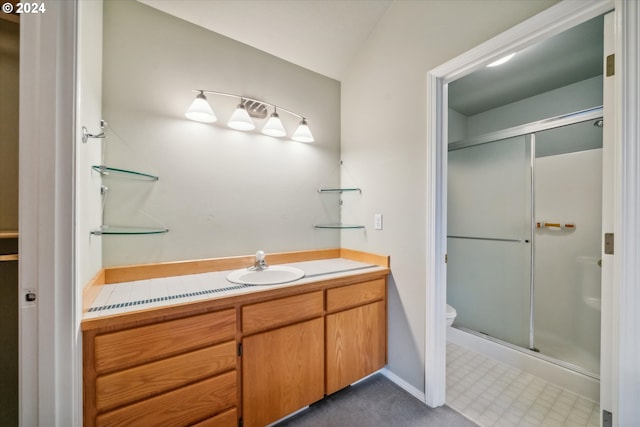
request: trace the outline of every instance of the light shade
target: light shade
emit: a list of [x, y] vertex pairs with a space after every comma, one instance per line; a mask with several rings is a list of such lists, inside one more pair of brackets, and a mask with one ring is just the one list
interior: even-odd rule
[[307, 143], [310, 142], [314, 142], [314, 139], [307, 124], [306, 119], [303, 118], [295, 132], [293, 136], [292, 135], [292, 140], [299, 142], [303, 142]]
[[262, 133], [270, 136], [277, 137], [282, 137], [286, 135], [286, 131], [280, 119], [278, 114], [274, 111], [263, 128]]
[[240, 103], [232, 115], [228, 122], [228, 127], [238, 130], [247, 131], [255, 129], [255, 125], [252, 120], [247, 111], [243, 103]]
[[196, 97], [189, 108], [185, 114], [186, 117], [192, 120], [207, 123], [212, 123], [217, 121], [217, 118], [206, 98], [202, 91], [201, 91]]

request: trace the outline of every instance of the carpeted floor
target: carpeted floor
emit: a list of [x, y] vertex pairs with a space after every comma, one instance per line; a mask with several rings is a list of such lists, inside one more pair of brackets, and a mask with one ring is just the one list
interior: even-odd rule
[[355, 385], [335, 393], [292, 417], [277, 424], [278, 427], [290, 426], [301, 427], [412, 427], [416, 426], [451, 427], [473, 427], [477, 425], [447, 406], [436, 408], [430, 408], [380, 374], [377, 374]]

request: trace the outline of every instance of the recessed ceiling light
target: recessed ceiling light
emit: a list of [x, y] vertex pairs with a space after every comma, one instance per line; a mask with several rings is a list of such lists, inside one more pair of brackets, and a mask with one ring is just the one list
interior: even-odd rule
[[511, 59], [512, 59], [515, 54], [516, 53], [512, 53], [499, 59], [487, 65], [487, 67], [495, 67], [503, 64], [507, 62]]

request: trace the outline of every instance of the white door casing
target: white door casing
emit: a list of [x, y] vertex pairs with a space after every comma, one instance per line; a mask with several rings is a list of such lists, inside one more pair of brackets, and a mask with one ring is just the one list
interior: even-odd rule
[[610, 297], [614, 308], [602, 316], [613, 319], [610, 332], [612, 350], [611, 367], [603, 367], [612, 373], [611, 398], [615, 425], [627, 425], [640, 418], [640, 410], [635, 403], [640, 397], [640, 384], [637, 364], [632, 361], [640, 359], [640, 338], [630, 325], [640, 324], [640, 291], [636, 285], [640, 280], [640, 265], [634, 261], [640, 258], [640, 214], [638, 206], [640, 187], [640, 163], [638, 109], [640, 70], [638, 62], [640, 9], [638, 2], [623, 0], [594, 0], [588, 1], [566, 0], [427, 73], [427, 223], [426, 304], [425, 393], [427, 405], [438, 406], [445, 403], [446, 338], [444, 321], [446, 301], [446, 269], [445, 262], [446, 244], [447, 84], [512, 51], [517, 51], [615, 8], [617, 31], [615, 35], [617, 80], [615, 87], [615, 187], [613, 199], [616, 240], [615, 250], [620, 256], [615, 257], [613, 268], [614, 279]]
[[[602, 181], [602, 233], [612, 233], [614, 229], [614, 189], [615, 129], [615, 101], [614, 97], [615, 85], [615, 75], [607, 77], [606, 64], [604, 68], [603, 79], [603, 118], [605, 125], [603, 125], [603, 158]], [[601, 410], [612, 411], [612, 337], [611, 333], [613, 316], [609, 315], [613, 309], [612, 293], [613, 277], [613, 255], [606, 255], [602, 244], [601, 285], [601, 313], [600, 392], [600, 404]], [[604, 28], [604, 52], [605, 64], [608, 56], [614, 53], [615, 11], [605, 15]]]
[[[19, 274], [21, 306], [19, 312], [19, 343], [20, 425], [24, 427], [49, 426], [61, 427], [79, 425], [76, 415], [82, 402], [77, 368], [83, 361], [77, 359], [75, 326], [78, 322], [74, 309], [82, 302], [77, 300], [74, 290], [74, 208], [74, 158], [73, 143], [74, 137], [76, 12], [77, 2], [46, 2], [46, 12], [21, 15], [20, 55], [19, 208], [20, 255]], [[37, 295], [36, 302], [26, 302], [24, 296], [28, 289]]]

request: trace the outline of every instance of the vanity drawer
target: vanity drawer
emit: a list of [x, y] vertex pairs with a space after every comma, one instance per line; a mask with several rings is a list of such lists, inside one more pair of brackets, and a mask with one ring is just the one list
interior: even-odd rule
[[123, 369], [206, 346], [228, 339], [235, 338], [236, 328], [236, 317], [234, 309], [221, 311], [183, 318], [96, 336], [94, 341], [95, 347], [95, 368], [98, 374], [118, 369]]
[[323, 294], [321, 290], [300, 295], [291, 296], [261, 303], [249, 305], [242, 307], [242, 327], [243, 333], [249, 333], [255, 331], [272, 328], [311, 318], [315, 316], [322, 316], [323, 312]]
[[231, 409], [213, 417], [205, 420], [197, 424], [195, 424], [191, 427], [236, 427], [238, 424], [238, 419], [236, 407]]
[[232, 371], [164, 394], [98, 415], [95, 425], [112, 427], [123, 426], [174, 426], [189, 425], [218, 413], [223, 410], [235, 406], [237, 397], [236, 381], [237, 377], [236, 372]]
[[329, 289], [327, 291], [327, 311], [333, 311], [364, 304], [373, 301], [385, 299], [385, 292], [386, 282], [383, 278], [374, 280], [347, 286]]
[[228, 370], [235, 369], [237, 357], [236, 342], [230, 341], [223, 344], [194, 351], [99, 377], [96, 380], [96, 406], [99, 411], [107, 410], [183, 386]]

